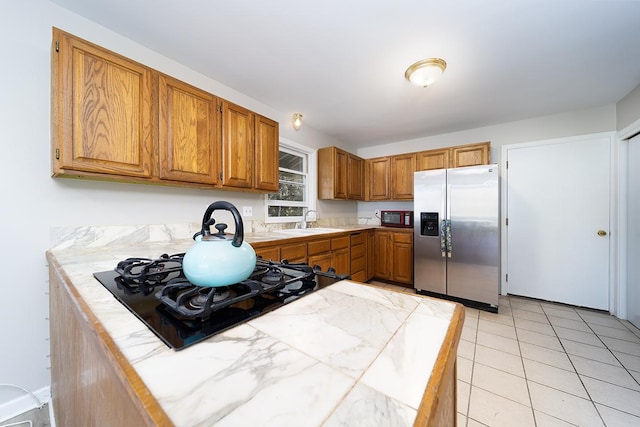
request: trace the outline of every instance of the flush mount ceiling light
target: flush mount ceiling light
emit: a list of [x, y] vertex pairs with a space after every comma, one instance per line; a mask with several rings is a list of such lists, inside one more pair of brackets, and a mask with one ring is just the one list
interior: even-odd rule
[[422, 60], [415, 63], [408, 68], [405, 73], [406, 79], [410, 81], [413, 85], [426, 88], [435, 82], [443, 73], [446, 68], [446, 63], [443, 59], [437, 58], [430, 58], [428, 59]]
[[303, 115], [299, 113], [294, 113], [292, 117], [292, 124], [293, 128], [297, 131], [300, 129], [302, 122]]

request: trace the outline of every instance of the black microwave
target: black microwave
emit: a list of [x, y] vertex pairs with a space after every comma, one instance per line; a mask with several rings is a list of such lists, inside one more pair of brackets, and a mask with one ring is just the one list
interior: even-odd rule
[[413, 211], [400, 211], [383, 210], [381, 213], [381, 226], [397, 227], [408, 228], [413, 228]]

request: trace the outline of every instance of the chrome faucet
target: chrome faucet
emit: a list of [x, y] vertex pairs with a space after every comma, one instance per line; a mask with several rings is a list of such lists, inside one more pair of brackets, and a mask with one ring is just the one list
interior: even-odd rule
[[302, 229], [306, 229], [307, 227], [307, 215], [312, 212], [318, 213], [317, 212], [316, 210], [307, 210], [307, 211], [303, 216], [300, 224], [300, 228]]

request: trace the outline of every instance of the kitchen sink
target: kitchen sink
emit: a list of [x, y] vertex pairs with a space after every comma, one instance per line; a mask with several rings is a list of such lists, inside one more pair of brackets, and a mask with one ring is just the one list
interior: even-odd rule
[[342, 232], [346, 230], [335, 228], [323, 228], [319, 227], [317, 228], [295, 229], [288, 229], [279, 231], [280, 233], [296, 235], [306, 235], [321, 234], [325, 233]]

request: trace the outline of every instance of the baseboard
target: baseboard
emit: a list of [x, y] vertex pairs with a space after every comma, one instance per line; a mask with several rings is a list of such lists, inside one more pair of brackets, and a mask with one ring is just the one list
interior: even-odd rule
[[50, 401], [51, 397], [50, 388], [51, 387], [47, 386], [33, 392], [35, 397], [26, 392], [18, 398], [0, 404], [0, 422], [15, 417], [35, 408], [39, 407]]

